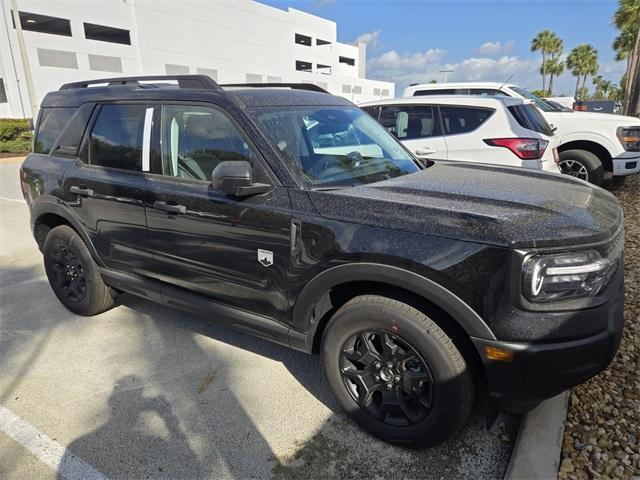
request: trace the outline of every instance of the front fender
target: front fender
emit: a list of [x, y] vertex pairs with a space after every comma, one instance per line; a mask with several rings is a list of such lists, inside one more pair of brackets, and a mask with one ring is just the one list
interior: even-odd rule
[[290, 333], [290, 343], [292, 347], [307, 351], [312, 351], [313, 342], [320, 318], [314, 317], [314, 308], [331, 289], [341, 284], [358, 281], [375, 282], [397, 287], [411, 292], [431, 302], [450, 315], [469, 336], [480, 338], [495, 340], [494, 334], [482, 318], [467, 304], [455, 294], [433, 281], [423, 276], [404, 269], [388, 265], [372, 263], [342, 264], [324, 271], [312, 279], [304, 288], [298, 297], [294, 307], [292, 329]]

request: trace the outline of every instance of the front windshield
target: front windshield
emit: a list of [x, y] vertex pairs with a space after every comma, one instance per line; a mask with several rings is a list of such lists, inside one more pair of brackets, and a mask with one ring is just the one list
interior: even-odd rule
[[511, 86], [510, 88], [518, 94], [527, 99], [533, 100], [537, 107], [541, 110], [545, 112], [550, 112], [557, 111], [557, 109], [548, 103], [544, 100], [534, 95], [530, 92], [525, 89], [519, 87]]
[[418, 164], [402, 146], [382, 127], [366, 113], [355, 107], [325, 106], [309, 106], [301, 107], [280, 106], [254, 108], [252, 112], [273, 144], [280, 152], [289, 169], [308, 187], [315, 189], [362, 185], [420, 171]]

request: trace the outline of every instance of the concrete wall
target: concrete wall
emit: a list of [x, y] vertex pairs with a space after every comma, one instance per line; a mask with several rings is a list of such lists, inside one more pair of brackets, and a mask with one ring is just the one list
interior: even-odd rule
[[[72, 37], [36, 32], [24, 31], [25, 42], [39, 103], [46, 92], [57, 89], [64, 83], [78, 80], [127, 75], [181, 73], [210, 73], [219, 83], [260, 82], [313, 82], [357, 102], [394, 96], [394, 84], [364, 79], [365, 48], [337, 42], [337, 26], [334, 22], [294, 9], [282, 10], [249, 0], [218, 1], [205, 3], [192, 0], [111, 0], [89, 1], [61, 0], [18, 0], [19, 11], [64, 18], [71, 21]], [[0, 38], [0, 74], [7, 92], [8, 103], [0, 103], [0, 117], [15, 117], [30, 116], [26, 85], [18, 47], [16, 31], [13, 27], [10, 0], [0, 0], [2, 4]], [[85, 39], [83, 22], [130, 30], [131, 46]], [[312, 37], [312, 46], [296, 44], [295, 33]], [[311, 72], [296, 71], [296, 60], [312, 63]], [[339, 62], [341, 56], [355, 60], [353, 65]], [[317, 38], [331, 43], [317, 46]], [[317, 68], [325, 64], [330, 68]]]

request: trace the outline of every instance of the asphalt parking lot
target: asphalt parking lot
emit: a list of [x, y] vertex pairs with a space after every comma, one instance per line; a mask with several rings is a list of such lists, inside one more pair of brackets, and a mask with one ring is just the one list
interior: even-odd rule
[[0, 164], [0, 407], [0, 479], [45, 478], [251, 478], [499, 478], [504, 474], [510, 455], [518, 419], [504, 415], [491, 430], [486, 430], [485, 407], [478, 405], [465, 429], [444, 445], [430, 450], [411, 450], [382, 443], [362, 432], [341, 414], [321, 376], [319, 359], [223, 327], [225, 321], [190, 315], [131, 296], [121, 296], [117, 308], [91, 319], [74, 315], [60, 305], [49, 288], [38, 249], [29, 232], [28, 211], [18, 188], [18, 163]]

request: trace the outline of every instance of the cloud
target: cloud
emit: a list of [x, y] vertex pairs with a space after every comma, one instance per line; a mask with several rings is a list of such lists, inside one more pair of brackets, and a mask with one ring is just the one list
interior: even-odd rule
[[368, 48], [373, 48], [381, 46], [379, 39], [380, 33], [381, 35], [381, 30], [377, 30], [370, 32], [364, 33], [358, 36], [355, 41], [356, 44], [361, 42], [366, 44]]
[[512, 41], [504, 42], [496, 41], [494, 42], [486, 42], [479, 46], [474, 52], [480, 55], [504, 55], [510, 52], [513, 46], [514, 42]]
[[470, 57], [454, 63], [442, 62], [447, 52], [441, 49], [435, 48], [423, 52], [400, 54], [394, 50], [389, 51], [371, 59], [367, 64], [368, 78], [394, 82], [396, 86], [396, 91], [400, 94], [405, 86], [411, 83], [425, 83], [435, 79], [443, 82], [443, 75], [438, 71], [443, 70], [453, 70], [448, 76], [448, 81], [492, 81], [503, 82], [513, 73], [513, 81], [528, 87], [535, 87], [539, 76], [539, 59], [524, 59], [517, 56], [510, 56], [504, 55], [499, 58], [477, 57]]

